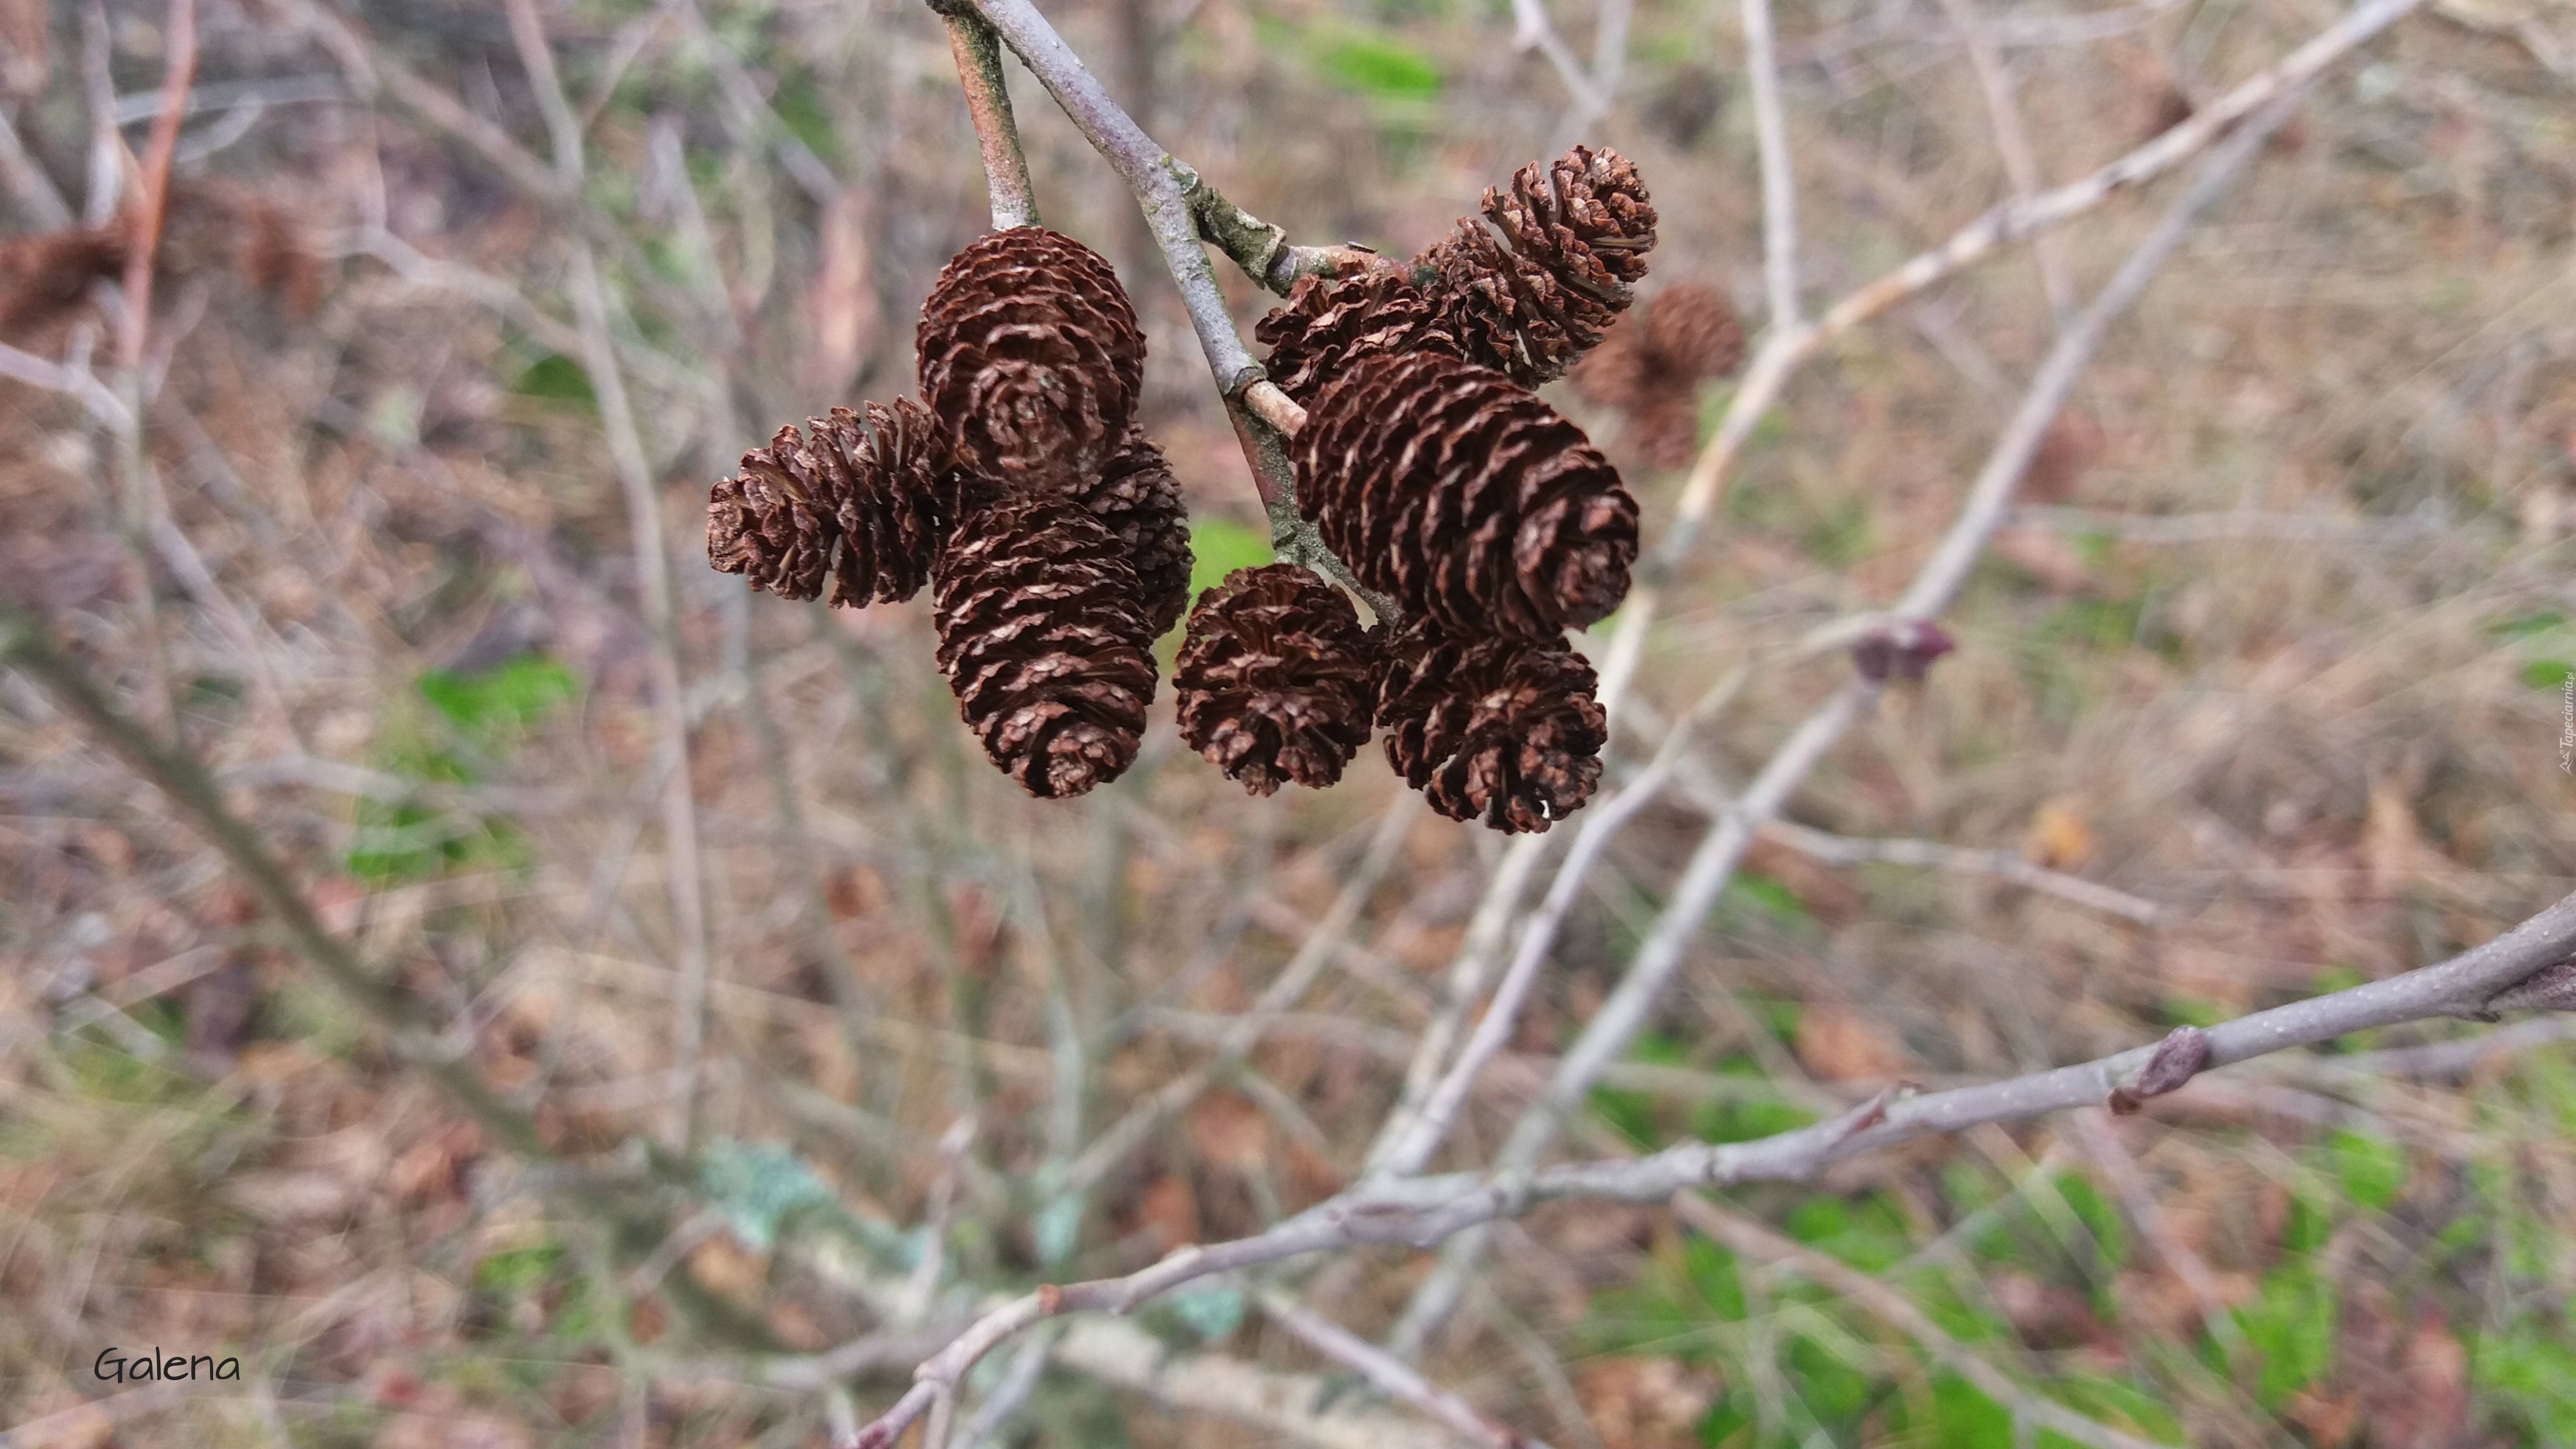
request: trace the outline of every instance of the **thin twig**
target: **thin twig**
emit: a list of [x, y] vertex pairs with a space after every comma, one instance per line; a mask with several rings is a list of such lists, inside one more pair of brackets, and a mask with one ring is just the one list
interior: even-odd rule
[[1746, 42], [1748, 79], [1755, 115], [1763, 203], [1765, 272], [1769, 330], [1776, 335], [1787, 334], [1800, 325], [1795, 186], [1780, 86], [1771, 0], [1740, 0]]
[[[871, 1426], [862, 1443], [884, 1447], [927, 1408], [940, 1383], [957, 1383], [982, 1355], [1042, 1319], [1073, 1312], [1127, 1313], [1163, 1293], [1201, 1278], [1370, 1243], [1430, 1247], [1546, 1202], [1580, 1200], [1645, 1204], [1669, 1202], [1675, 1193], [1761, 1181], [1809, 1183], [1837, 1161], [1918, 1138], [2097, 1105], [2134, 1086], [2171, 1052], [2170, 1040], [2091, 1061], [1997, 1082], [1902, 1098], [1885, 1093], [1835, 1118], [1766, 1138], [1733, 1144], [1683, 1143], [1644, 1157], [1579, 1162], [1535, 1171], [1368, 1180], [1253, 1237], [1179, 1249], [1153, 1265], [1123, 1277], [1045, 1288], [992, 1310], [920, 1367], [915, 1389]], [[2365, 1030], [2473, 1013], [2576, 954], [2576, 893], [2493, 939], [2446, 961], [2373, 983], [2256, 1013], [2193, 1034], [2203, 1071]]]
[[1795, 331], [1768, 332], [1747, 367], [1715, 434], [1695, 461], [1669, 524], [1653, 555], [1641, 565], [1600, 671], [1600, 697], [1613, 716], [1638, 666], [1667, 581], [1695, 545], [1743, 449], [1799, 367], [1844, 333], [2006, 245], [2034, 236], [2164, 173], [2217, 140], [2243, 118], [2288, 91], [2294, 90], [2410, 12], [2425, 0], [2366, 0], [2268, 70], [2258, 73], [2188, 119], [2085, 177], [2032, 198], [1996, 206], [1945, 241], [1846, 295]]
[[[653, 694], [665, 780], [662, 798], [666, 877], [682, 985], [675, 1011], [673, 1048], [684, 1083], [670, 1131], [675, 1144], [694, 1140], [699, 1072], [706, 1036], [712, 955], [694, 790], [689, 761], [685, 686], [679, 655], [676, 587], [652, 467], [644, 448], [610, 328], [607, 294], [595, 252], [584, 237], [572, 238], [569, 287], [578, 325], [582, 364], [597, 400], [610, 459], [623, 496], [645, 619], [655, 644], [652, 654]], [[511, 31], [551, 131], [556, 184], [566, 193], [578, 192], [585, 172], [581, 127], [562, 87], [534, 0], [507, 0]]]
[[[2007, 850], [1980, 850], [1915, 839], [1865, 839], [1841, 836], [1776, 818], [1764, 826], [1761, 833], [1817, 860], [1836, 865], [1887, 863], [1990, 876], [2152, 927], [2170, 920], [2172, 911], [2161, 904], [2077, 876], [2043, 867]], [[1708, 795], [1693, 789], [1711, 809], [1727, 808], [1722, 795]]]
[[1302, 415], [1284, 395], [1251, 396], [1267, 376], [1243, 343], [1216, 283], [1200, 234], [1201, 217], [1190, 199], [1199, 177], [1146, 134], [1116, 103], [1030, 0], [968, 0], [1039, 80], [1074, 124], [1129, 185], [1173, 276], [1271, 523], [1273, 547], [1282, 558], [1320, 571], [1363, 599], [1382, 620], [1398, 623], [1401, 614], [1391, 599], [1364, 588], [1298, 513], [1294, 501], [1294, 478], [1283, 443], [1293, 423], [1302, 425]]
[[1086, 1192], [1137, 1150], [1156, 1131], [1218, 1083], [1257, 1045], [1270, 1019], [1294, 1006], [1310, 989], [1391, 865], [1419, 806], [1419, 796], [1406, 791], [1384, 812], [1368, 850], [1330, 907], [1286, 965], [1248, 1011], [1236, 1019], [1210, 1060], [1170, 1081], [1124, 1115], [1075, 1158], [1066, 1173], [1067, 1191]]
[[[1855, 677], [1809, 717], [1763, 768], [1736, 807], [1712, 822], [1623, 978], [1566, 1054], [1547, 1090], [1518, 1120], [1496, 1161], [1505, 1175], [1526, 1172], [1554, 1139], [1562, 1118], [1577, 1110], [1598, 1074], [1640, 1030], [1741, 861], [1755, 829], [1773, 817], [1828, 751], [1875, 701], [1880, 685]], [[1891, 614], [1902, 621], [1927, 622], [1949, 604], [1993, 533], [2041, 437], [2113, 319], [2127, 310], [2179, 244], [2199, 210], [2242, 170], [2298, 98], [2294, 90], [2211, 159], [2084, 313], [2060, 335], [1963, 502], [1960, 513]], [[1482, 1234], [1460, 1238], [1444, 1251], [1441, 1268], [1417, 1290], [1390, 1339], [1408, 1358], [1454, 1305], [1483, 1242]]]
[[1311, 1311], [1279, 1289], [1261, 1289], [1256, 1299], [1266, 1316], [1311, 1349], [1350, 1368], [1380, 1392], [1412, 1406], [1464, 1436], [1491, 1449], [1548, 1449], [1542, 1441], [1516, 1432], [1479, 1411], [1460, 1397], [1430, 1382], [1416, 1370], [1353, 1333]]
[[1031, 176], [1017, 130], [1002, 64], [998, 37], [981, 16], [959, 4], [934, 4], [945, 26], [976, 135], [988, 189], [994, 229], [1040, 225]]
[[[1963, 43], [1982, 94], [1996, 146], [2014, 201], [2026, 202], [2042, 189], [2042, 177], [2014, 91], [2011, 74], [1974, 0], [1940, 0], [1948, 19]], [[2032, 251], [2053, 316], [2061, 327], [2071, 319], [2078, 302], [2060, 238], [2051, 231], [2032, 238]]]

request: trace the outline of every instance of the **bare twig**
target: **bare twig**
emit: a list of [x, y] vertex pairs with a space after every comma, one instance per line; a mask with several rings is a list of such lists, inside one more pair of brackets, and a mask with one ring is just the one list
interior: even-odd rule
[[26, 150], [7, 108], [0, 106], [0, 182], [7, 185], [38, 231], [53, 231], [73, 225], [73, 209], [43, 169]]
[[1254, 397], [1267, 376], [1250, 355], [1232, 321], [1200, 238], [1201, 215], [1189, 199], [1199, 177], [1150, 138], [1117, 104], [1030, 0], [968, 0], [1025, 64], [1099, 153], [1118, 171], [1135, 195], [1178, 288], [1271, 522], [1273, 547], [1283, 558], [1323, 572], [1364, 600], [1382, 620], [1400, 620], [1394, 601], [1363, 587], [1298, 514], [1293, 499], [1294, 481], [1283, 443], [1293, 424], [1302, 426], [1302, 413], [1274, 389]]
[[[1730, 1144], [1684, 1143], [1644, 1157], [1578, 1163], [1519, 1173], [1371, 1179], [1254, 1237], [1181, 1249], [1126, 1277], [1045, 1288], [992, 1310], [921, 1367], [916, 1388], [872, 1426], [864, 1444], [886, 1446], [928, 1407], [939, 1383], [954, 1383], [986, 1352], [1041, 1319], [1072, 1312], [1124, 1313], [1189, 1281], [1319, 1252], [1387, 1242], [1425, 1248], [1549, 1201], [1667, 1202], [1675, 1193], [1759, 1181], [1810, 1182], [1836, 1161], [1905, 1141], [2100, 1104], [2132, 1083], [2165, 1050], [2160, 1044], [2009, 1080], [1898, 1099], [1885, 1093], [1836, 1118], [1755, 1141]], [[2576, 953], [2576, 893], [2481, 946], [2433, 966], [2222, 1023], [2203, 1032], [2206, 1067], [2212, 1069], [2364, 1030], [2473, 1012]]]
[[[2042, 178], [2013, 88], [2012, 77], [1974, 0], [1941, 0], [1952, 28], [1959, 34], [1981, 90], [1998, 153], [2014, 200], [2025, 202], [2041, 190]], [[2059, 237], [2052, 232], [2033, 237], [2032, 250], [2053, 315], [2061, 326], [2071, 319], [2078, 301]]]
[[2031, 198], [1994, 207], [1947, 240], [1838, 300], [1811, 323], [1768, 334], [1748, 365], [1716, 433], [1695, 461], [1661, 543], [1639, 570], [1601, 669], [1600, 697], [1614, 715], [1640, 661], [1666, 582], [1696, 543], [1744, 446], [1800, 366], [1845, 332], [2004, 246], [2037, 234], [2159, 175], [2208, 146], [2252, 112], [2304, 84], [2421, 4], [2424, 0], [2366, 0], [2268, 70], [2249, 79], [2176, 126], [2084, 178]]
[[1541, 1441], [1521, 1435], [1479, 1411], [1458, 1396], [1428, 1381], [1416, 1370], [1353, 1333], [1306, 1308], [1282, 1291], [1264, 1288], [1256, 1297], [1263, 1311], [1273, 1321], [1311, 1349], [1354, 1370], [1378, 1391], [1412, 1406], [1469, 1439], [1492, 1449], [1547, 1449]]
[[[1816, 860], [1839, 865], [1882, 863], [1922, 867], [1991, 876], [2149, 926], [2166, 922], [2173, 913], [2165, 906], [2074, 875], [2040, 866], [2011, 851], [1973, 849], [1914, 839], [1861, 839], [1837, 835], [1775, 818], [1761, 832]], [[1724, 808], [1723, 796], [1704, 800], [1713, 808]]]
[[1329, 909], [1253, 1006], [1234, 1021], [1214, 1055], [1200, 1066], [1169, 1081], [1107, 1129], [1071, 1163], [1066, 1175], [1068, 1191], [1085, 1192], [1139, 1148], [1153, 1133], [1217, 1084], [1257, 1045], [1270, 1019], [1294, 1006], [1313, 985], [1391, 864], [1419, 805], [1419, 796], [1407, 791], [1385, 812], [1367, 851]]
[[1755, 115], [1763, 202], [1766, 292], [1769, 306], [1768, 328], [1775, 336], [1792, 332], [1800, 323], [1795, 186], [1781, 95], [1771, 0], [1740, 0], [1747, 50], [1747, 69]]
[[[1599, 1072], [1625, 1048], [1662, 994], [1719, 895], [1732, 878], [1755, 829], [1772, 818], [1825, 754], [1874, 702], [1880, 686], [1856, 677], [1817, 709], [1767, 763], [1737, 806], [1713, 822], [1620, 982], [1566, 1054], [1548, 1088], [1516, 1124], [1497, 1159], [1505, 1175], [1527, 1171], [1554, 1139], [1561, 1119], [1578, 1108]], [[2128, 308], [2179, 244], [2199, 210], [2245, 166], [2297, 97], [2295, 91], [2216, 154], [2080, 317], [2062, 332], [1963, 502], [1960, 513], [1892, 612], [1898, 621], [1927, 622], [1948, 605], [1999, 523], [2012, 492], [2046, 429], [2112, 320]], [[1453, 1307], [1484, 1241], [1481, 1234], [1459, 1238], [1445, 1249], [1441, 1268], [1417, 1290], [1390, 1341], [1409, 1357]]]
[[[697, 1075], [705, 1044], [712, 959], [695, 798], [689, 762], [685, 686], [679, 655], [676, 589], [653, 470], [644, 448], [610, 326], [608, 298], [595, 253], [584, 237], [571, 241], [569, 287], [578, 325], [582, 364], [598, 403], [610, 459], [623, 496], [646, 621], [653, 635], [653, 690], [664, 776], [662, 812], [666, 849], [666, 878], [682, 984], [674, 1022], [675, 1065], [685, 1080], [671, 1130], [675, 1143], [693, 1139], [698, 1101]], [[548, 122], [554, 148], [554, 182], [567, 194], [578, 191], [585, 169], [581, 128], [562, 87], [534, 0], [507, 0], [512, 34]]]
[[978, 142], [990, 200], [995, 230], [1041, 224], [1033, 184], [1018, 134], [1001, 61], [1000, 45], [990, 25], [961, 3], [934, 5], [945, 26]]
[[103, 744], [170, 799], [246, 881], [261, 904], [285, 926], [296, 948], [335, 990], [391, 1035], [396, 1051], [420, 1065], [497, 1144], [527, 1157], [548, 1156], [531, 1120], [506, 1104], [471, 1068], [438, 1046], [435, 1027], [421, 1018], [409, 1002], [362, 965], [351, 948], [327, 930], [286, 867], [261, 842], [255, 830], [225, 805], [221, 788], [192, 754], [156, 739], [114, 705], [82, 669], [56, 649], [39, 619], [0, 599], [0, 666], [23, 669], [44, 685], [58, 703]]

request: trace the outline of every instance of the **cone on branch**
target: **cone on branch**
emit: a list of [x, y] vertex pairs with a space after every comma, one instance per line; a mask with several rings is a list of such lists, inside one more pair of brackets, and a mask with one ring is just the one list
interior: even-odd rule
[[933, 577], [938, 664], [948, 676], [962, 715], [994, 764], [1036, 797], [1077, 796], [1122, 774], [1135, 760], [1155, 682], [1151, 632], [1140, 603], [1138, 579], [1121, 543], [1080, 501], [1040, 492], [1005, 499], [973, 515], [940, 551]]
[[1452, 635], [1425, 621], [1409, 622], [1388, 645], [1376, 712], [1389, 762], [1442, 816], [1477, 821], [1505, 833], [1542, 832], [1589, 801], [1599, 780], [1607, 717], [1596, 699], [1596, 675], [1584, 657], [1558, 643]]
[[1326, 544], [1366, 586], [1391, 596], [1409, 617], [1422, 617], [1450, 632], [1549, 640], [1608, 616], [1626, 595], [1638, 545], [1638, 509], [1614, 470], [1577, 428], [1534, 394], [1489, 369], [1431, 352], [1395, 357], [1365, 356], [1318, 397], [1292, 447], [1298, 505]]
[[1463, 357], [1458, 339], [1442, 326], [1440, 309], [1406, 276], [1390, 269], [1370, 269], [1338, 276], [1311, 275], [1298, 280], [1285, 305], [1272, 310], [1255, 325], [1255, 338], [1271, 347], [1265, 365], [1271, 381], [1300, 404], [1309, 404], [1324, 384], [1341, 374], [1358, 356], [1430, 350]]
[[1139, 430], [1131, 430], [1096, 478], [1077, 486], [1074, 494], [1119, 542], [1139, 581], [1139, 602], [1153, 638], [1159, 638], [1178, 622], [1189, 603], [1189, 584], [1193, 564], [1186, 511], [1179, 489], [1162, 452]]
[[740, 474], [714, 484], [708, 508], [708, 557], [715, 570], [744, 575], [752, 588], [796, 600], [819, 598], [828, 577], [836, 607], [910, 599], [927, 583], [940, 541], [959, 515], [980, 501], [984, 491], [948, 466], [940, 429], [919, 403], [901, 398], [891, 407], [867, 403], [864, 414], [837, 407], [827, 417], [781, 428], [768, 446], [743, 454]]
[[1609, 332], [1601, 346], [1582, 359], [1568, 375], [1576, 391], [1587, 400], [1622, 412], [1637, 450], [1652, 467], [1673, 468], [1688, 463], [1696, 450], [1699, 388], [1707, 380], [1730, 373], [1742, 364], [1746, 340], [1740, 317], [1722, 290], [1698, 282], [1671, 285]]
[[1376, 648], [1347, 595], [1299, 564], [1278, 563], [1234, 571], [1194, 608], [1174, 674], [1183, 741], [1256, 795], [1271, 795], [1284, 780], [1316, 789], [1332, 786], [1370, 735], [1377, 695]]
[[1413, 259], [1425, 293], [1439, 312], [1439, 328], [1456, 338], [1465, 355], [1532, 387], [1563, 375], [1631, 304], [1633, 284], [1646, 273], [1646, 255], [1656, 245], [1657, 216], [1636, 166], [1614, 151], [1577, 146], [1550, 163], [1531, 162], [1516, 173], [1508, 190], [1488, 188], [1481, 208], [1492, 229], [1463, 218], [1452, 235]]
[[1082, 243], [1042, 227], [1019, 227], [986, 234], [951, 258], [924, 304], [916, 336], [920, 386], [925, 403], [950, 428], [959, 463], [1007, 488], [1067, 486], [1098, 473], [1127, 433], [1141, 385], [1145, 343], [1133, 307], [1109, 264]]

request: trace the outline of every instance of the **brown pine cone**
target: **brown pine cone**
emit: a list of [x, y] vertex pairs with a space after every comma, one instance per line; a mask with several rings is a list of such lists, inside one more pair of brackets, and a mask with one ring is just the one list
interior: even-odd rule
[[1078, 795], [1121, 774], [1134, 762], [1155, 682], [1150, 632], [1138, 603], [1138, 581], [1123, 546], [1080, 502], [1044, 493], [1008, 498], [972, 516], [941, 549], [933, 575], [938, 664], [947, 674], [964, 719], [996, 766], [1040, 798]]
[[1323, 384], [1342, 373], [1354, 356], [1432, 350], [1462, 356], [1457, 339], [1440, 326], [1438, 309], [1408, 278], [1392, 270], [1372, 269], [1353, 275], [1330, 277], [1310, 275], [1298, 281], [1284, 306], [1272, 310], [1255, 325], [1255, 338], [1272, 347], [1265, 364], [1271, 380], [1300, 404], [1308, 403]]
[[1159, 638], [1177, 623], [1188, 606], [1193, 562], [1185, 504], [1163, 453], [1139, 430], [1132, 430], [1097, 479], [1074, 493], [1120, 542], [1124, 555], [1138, 576], [1142, 608], [1152, 638]]
[[910, 599], [927, 582], [935, 553], [949, 524], [980, 495], [946, 466], [937, 429], [926, 410], [908, 398], [889, 407], [868, 403], [863, 416], [844, 407], [806, 423], [810, 438], [792, 425], [781, 428], [767, 447], [743, 454], [741, 474], [714, 484], [708, 510], [708, 560], [717, 571], [744, 574], [752, 588], [799, 600], [816, 598], [830, 575], [836, 607]]
[[1276, 563], [1235, 571], [1194, 608], [1174, 674], [1183, 741], [1256, 795], [1271, 795], [1283, 780], [1314, 788], [1330, 787], [1369, 737], [1376, 700], [1376, 645], [1347, 596], [1299, 564]]
[[1694, 383], [1730, 374], [1743, 362], [1746, 340], [1740, 317], [1724, 292], [1706, 283], [1688, 282], [1667, 286], [1646, 305], [1642, 319], [1643, 344], [1659, 371]]
[[1389, 763], [1443, 815], [1456, 820], [1478, 820], [1504, 833], [1541, 832], [1588, 802], [1599, 780], [1607, 717], [1595, 697], [1596, 675], [1582, 655], [1562, 646], [1493, 637], [1452, 636], [1419, 620], [1406, 626], [1389, 645], [1378, 699], [1377, 722], [1388, 730], [1385, 746]]
[[1581, 397], [1627, 414], [1627, 437], [1650, 466], [1676, 469], [1690, 462], [1697, 450], [1698, 385], [1739, 367], [1744, 353], [1744, 331], [1730, 301], [1716, 288], [1698, 282], [1670, 286], [1612, 330], [1600, 346], [1574, 366], [1568, 377]]
[[987, 234], [951, 258], [925, 303], [916, 336], [921, 391], [932, 412], [952, 429], [960, 463], [1005, 486], [1063, 486], [1097, 473], [1128, 429], [1141, 385], [1145, 342], [1132, 306], [1109, 263], [1078, 241], [1042, 227], [1020, 227]]
[[1460, 634], [1502, 634], [1545, 641], [1608, 616], [1626, 594], [1638, 544], [1638, 508], [1613, 469], [1577, 428], [1534, 394], [1489, 369], [1434, 353], [1363, 358], [1318, 397], [1292, 449], [1300, 511], [1364, 585], [1392, 596], [1405, 612]]
[[1488, 188], [1482, 210], [1501, 236], [1466, 218], [1453, 235], [1413, 259], [1443, 329], [1454, 335], [1467, 356], [1532, 387], [1562, 375], [1574, 361], [1599, 343], [1606, 329], [1630, 303], [1633, 284], [1646, 270], [1645, 254], [1655, 246], [1657, 217], [1634, 165], [1615, 152], [1577, 147], [1551, 163], [1530, 163], [1516, 173], [1509, 192]]

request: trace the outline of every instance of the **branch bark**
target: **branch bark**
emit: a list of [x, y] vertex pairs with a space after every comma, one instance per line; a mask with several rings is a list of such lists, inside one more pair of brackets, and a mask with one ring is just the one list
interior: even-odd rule
[[[2116, 1092], [2130, 1089], [2168, 1047], [2161, 1042], [2080, 1064], [1998, 1082], [1902, 1098], [1885, 1094], [1833, 1119], [1758, 1140], [1732, 1144], [1684, 1143], [1644, 1157], [1580, 1162], [1534, 1171], [1369, 1180], [1252, 1238], [1179, 1249], [1154, 1265], [1121, 1277], [1040, 1289], [989, 1312], [920, 1367], [915, 1388], [859, 1436], [863, 1445], [884, 1449], [927, 1408], [943, 1383], [957, 1383], [981, 1356], [1042, 1319], [1078, 1312], [1126, 1313], [1174, 1288], [1199, 1279], [1321, 1252], [1379, 1243], [1426, 1248], [1553, 1200], [1667, 1203], [1680, 1193], [1757, 1181], [1812, 1182], [1837, 1161], [1912, 1140], [2105, 1103]], [[2378, 1027], [2479, 1014], [2543, 973], [2576, 959], [2576, 893], [2499, 936], [2449, 960], [2392, 978], [2242, 1017], [2202, 1032], [2204, 1071]]]

